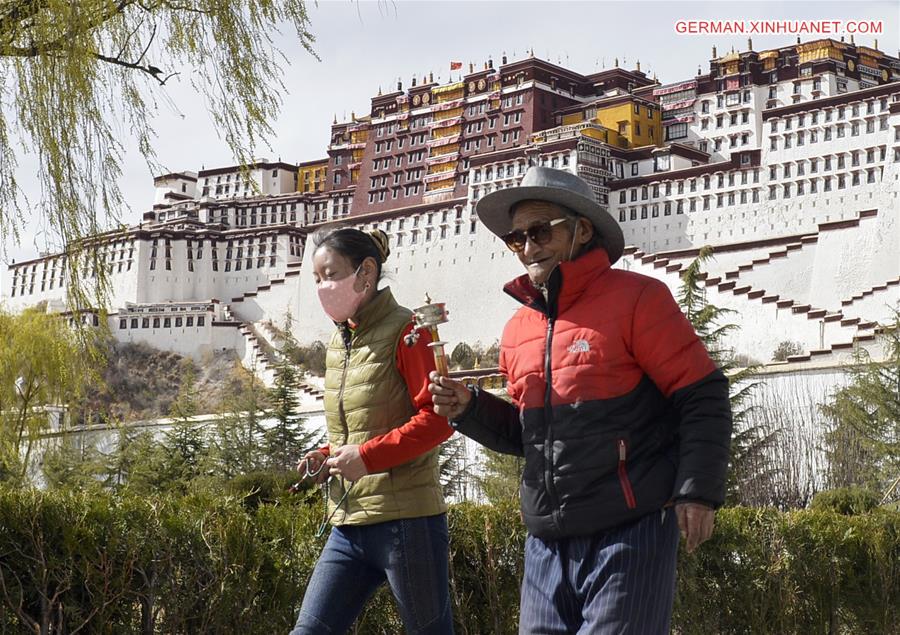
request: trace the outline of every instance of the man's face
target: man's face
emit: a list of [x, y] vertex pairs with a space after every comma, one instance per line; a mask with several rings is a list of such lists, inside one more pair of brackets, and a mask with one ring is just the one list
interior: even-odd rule
[[[569, 221], [553, 225], [550, 241], [543, 245], [537, 244], [529, 238], [526, 242], [524, 250], [516, 254], [525, 267], [530, 280], [536, 285], [546, 282], [554, 268], [561, 262], [575, 256], [580, 249], [581, 239], [573, 246], [573, 228], [576, 222]], [[512, 220], [512, 230], [526, 231], [535, 226], [565, 217], [561, 207], [551, 202], [536, 201], [525, 201], [517, 205]], [[580, 239], [583, 235], [583, 228], [578, 231]], [[581, 221], [587, 219], [579, 219], [578, 225], [582, 225]]]

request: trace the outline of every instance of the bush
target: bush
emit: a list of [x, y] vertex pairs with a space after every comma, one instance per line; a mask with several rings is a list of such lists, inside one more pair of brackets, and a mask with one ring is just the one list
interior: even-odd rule
[[772, 359], [775, 361], [786, 361], [788, 357], [803, 353], [803, 345], [795, 341], [786, 340], [780, 342], [772, 354]]
[[[262, 633], [289, 632], [324, 540], [315, 537], [322, 507], [280, 499], [276, 505], [243, 506], [241, 496], [140, 497], [102, 493], [51, 492], [6, 488], [0, 496], [0, 633], [31, 631], [43, 621], [51, 632], [110, 632], [131, 634]], [[900, 512], [881, 508], [849, 517], [824, 508], [783, 513], [770, 509], [731, 508], [719, 510], [714, 538], [693, 554], [681, 554], [672, 631], [684, 635], [715, 633], [895, 633], [900, 619]], [[514, 634], [517, 628], [519, 582], [522, 574], [524, 533], [516, 503], [504, 502], [491, 507], [464, 503], [451, 507], [451, 590], [458, 634]], [[400, 633], [403, 629], [390, 593], [383, 589], [372, 598], [356, 626], [356, 633]]]
[[287, 348], [283, 351], [289, 359], [303, 370], [317, 376], [324, 376], [325, 372], [325, 357], [327, 349], [326, 345], [320, 341], [316, 341], [308, 346], [292, 346]]
[[900, 514], [882, 509], [860, 516], [842, 516], [831, 511], [807, 510], [783, 513], [770, 509], [733, 508], [718, 513], [715, 537], [692, 555], [681, 553], [673, 626], [678, 633], [780, 633], [895, 633], [900, 604]]
[[881, 497], [876, 491], [859, 487], [847, 487], [823, 491], [814, 496], [810, 505], [811, 509], [830, 510], [845, 515], [865, 514], [872, 511], [879, 505]]
[[474, 368], [476, 355], [472, 347], [463, 341], [455, 346], [450, 356], [450, 360], [451, 370], [470, 369]]
[[[282, 501], [312, 489], [313, 485], [309, 479], [301, 480], [299, 473], [288, 471], [280, 472], [258, 471], [236, 476], [225, 483], [225, 492], [241, 498], [247, 508], [254, 509], [263, 504], [270, 504]], [[291, 487], [299, 483], [300, 492], [292, 492]]]

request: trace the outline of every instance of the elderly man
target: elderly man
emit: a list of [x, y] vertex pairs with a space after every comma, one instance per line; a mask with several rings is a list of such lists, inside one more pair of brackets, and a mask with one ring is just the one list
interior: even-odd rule
[[430, 388], [437, 413], [448, 417], [455, 428], [492, 450], [526, 457], [521, 486], [521, 509], [528, 532], [521, 594], [520, 633], [632, 633], [644, 635], [668, 632], [672, 608], [679, 527], [689, 552], [711, 536], [715, 509], [722, 504], [732, 425], [726, 377], [718, 370], [666, 286], [653, 278], [610, 267], [623, 254], [623, 234], [614, 219], [597, 203], [589, 184], [568, 172], [532, 166], [518, 187], [497, 191], [478, 201], [478, 218], [517, 255], [527, 273], [504, 286], [504, 291], [522, 304], [506, 326], [501, 340], [500, 364], [512, 405], [488, 393], [432, 373]]

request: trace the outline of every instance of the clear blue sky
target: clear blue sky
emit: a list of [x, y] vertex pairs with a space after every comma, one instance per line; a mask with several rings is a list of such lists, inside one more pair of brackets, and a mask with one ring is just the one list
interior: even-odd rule
[[[447, 82], [451, 59], [480, 65], [492, 55], [496, 66], [504, 50], [511, 59], [520, 59], [531, 46], [536, 55], [586, 74], [611, 65], [617, 56], [622, 67], [632, 68], [640, 59], [642, 70], [666, 83], [693, 77], [699, 65], [706, 73], [713, 44], [721, 54], [730, 49], [746, 50], [747, 35], [680, 35], [673, 28], [678, 19], [749, 20], [805, 19], [884, 20], [884, 33], [878, 36], [880, 49], [897, 56], [900, 39], [900, 1], [883, 2], [675, 2], [363, 2], [321, 1], [309, 9], [319, 62], [286, 36], [279, 43], [291, 63], [285, 70], [285, 84], [288, 92], [270, 149], [260, 149], [259, 156], [295, 162], [324, 157], [332, 118], [367, 113], [370, 98], [380, 87], [388, 91], [401, 76], [406, 87], [414, 74], [420, 78], [430, 71]], [[188, 86], [175, 84], [167, 88], [170, 100], [163, 100], [156, 123], [158, 159], [171, 171], [192, 170], [230, 164], [233, 160], [218, 137], [209, 117]], [[152, 176], [137, 151], [131, 150], [126, 159], [121, 185], [131, 209], [123, 214], [123, 221], [134, 224], [153, 201]], [[19, 246], [8, 246], [8, 256], [19, 260], [34, 257], [38, 250], [54, 246], [38, 226], [27, 229]], [[26, 157], [20, 157], [20, 177], [29, 197], [40, 196], [35, 183], [27, 178], [37, 167]], [[789, 45], [796, 36], [753, 36], [754, 50]], [[873, 37], [856, 37], [856, 43], [872, 46]], [[164, 104], [174, 102], [178, 111]], [[0, 266], [0, 280], [7, 272]]]

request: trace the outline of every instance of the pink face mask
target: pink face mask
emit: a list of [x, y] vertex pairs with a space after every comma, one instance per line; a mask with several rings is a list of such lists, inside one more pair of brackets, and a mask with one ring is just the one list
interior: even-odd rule
[[331, 320], [337, 323], [343, 323], [356, 313], [370, 285], [368, 281], [362, 291], [355, 291], [354, 286], [360, 267], [354, 273], [342, 279], [327, 281], [323, 280], [317, 283], [317, 292], [322, 308]]

